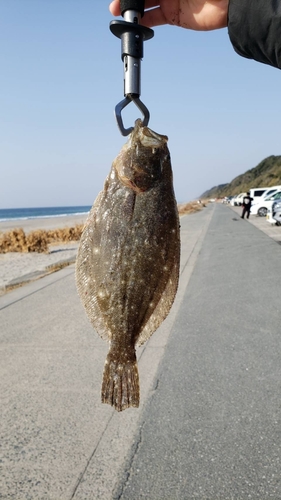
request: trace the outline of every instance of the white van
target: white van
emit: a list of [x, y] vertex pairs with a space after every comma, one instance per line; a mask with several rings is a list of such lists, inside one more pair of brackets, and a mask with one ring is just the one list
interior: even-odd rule
[[252, 204], [258, 203], [259, 202], [266, 197], [271, 195], [281, 189], [281, 185], [277, 186], [267, 187], [262, 187], [250, 189], [250, 197], [254, 198], [253, 199]]

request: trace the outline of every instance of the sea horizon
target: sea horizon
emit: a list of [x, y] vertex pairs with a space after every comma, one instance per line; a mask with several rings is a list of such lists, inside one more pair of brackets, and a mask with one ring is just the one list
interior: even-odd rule
[[85, 206], [71, 206], [49, 207], [40, 207], [20, 208], [16, 208], [0, 209], [0, 222], [12, 220], [23, 220], [43, 218], [63, 217], [68, 216], [81, 215], [86, 214], [91, 210], [91, 205], [87, 205]]

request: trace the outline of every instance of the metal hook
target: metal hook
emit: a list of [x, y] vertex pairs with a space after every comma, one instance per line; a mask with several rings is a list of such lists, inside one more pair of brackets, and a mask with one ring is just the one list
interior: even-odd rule
[[141, 112], [143, 116], [143, 118], [142, 122], [143, 126], [147, 126], [149, 121], [150, 115], [149, 111], [142, 101], [137, 97], [131, 96], [133, 95], [129, 95], [115, 106], [115, 115], [119, 129], [122, 135], [125, 136], [129, 135], [134, 129], [134, 127], [125, 128], [123, 124], [122, 116], [121, 113], [124, 108], [131, 102], [135, 102], [134, 103]]

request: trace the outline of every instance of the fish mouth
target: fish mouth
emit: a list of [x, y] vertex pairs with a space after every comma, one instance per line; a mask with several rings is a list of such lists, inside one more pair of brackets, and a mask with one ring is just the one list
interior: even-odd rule
[[144, 125], [139, 118], [135, 123], [135, 128], [131, 133], [126, 144], [123, 147], [117, 158], [115, 159], [113, 164], [119, 180], [125, 187], [130, 189], [136, 194], [144, 193], [157, 184], [161, 174], [161, 149], [165, 153], [168, 137], [157, 133]]
[[143, 126], [142, 122], [139, 118], [135, 123], [135, 127], [130, 136], [129, 141], [130, 145], [138, 140], [141, 144], [144, 147], [153, 149], [157, 149], [164, 146], [168, 142], [168, 138], [166, 135], [162, 135], [155, 132], [149, 128], [145, 126]]

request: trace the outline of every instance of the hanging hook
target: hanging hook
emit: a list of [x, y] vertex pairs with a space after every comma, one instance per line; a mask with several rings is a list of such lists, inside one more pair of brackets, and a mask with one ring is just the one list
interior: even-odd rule
[[134, 127], [125, 128], [123, 124], [122, 114], [121, 116], [122, 111], [130, 102], [134, 102], [134, 103], [141, 112], [143, 116], [143, 121], [142, 119], [143, 126], [147, 126], [149, 121], [150, 115], [149, 111], [142, 101], [137, 97], [131, 96], [126, 96], [123, 100], [116, 105], [115, 110], [115, 114], [118, 126], [120, 131], [123, 136], [127, 136], [128, 135], [133, 131]]
[[142, 17], [144, 10], [144, 0], [120, 0], [121, 11], [125, 21], [117, 20], [111, 21], [110, 26], [111, 32], [116, 36], [121, 39], [121, 55], [124, 66], [124, 93], [125, 99], [118, 103], [115, 109], [115, 114], [118, 126], [122, 135], [129, 135], [135, 127], [124, 128], [121, 112], [132, 100], [143, 115], [143, 125], [147, 126], [150, 115], [148, 109], [139, 98], [140, 94], [141, 59], [143, 58], [143, 41], [148, 40], [154, 36], [153, 30], [139, 24], [140, 17]]

